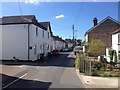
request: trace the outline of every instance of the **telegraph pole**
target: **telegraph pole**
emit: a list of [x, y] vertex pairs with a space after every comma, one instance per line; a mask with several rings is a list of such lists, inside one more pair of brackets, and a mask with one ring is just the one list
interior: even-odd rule
[[74, 45], [74, 25], [72, 26], [73, 32], [73, 47]]

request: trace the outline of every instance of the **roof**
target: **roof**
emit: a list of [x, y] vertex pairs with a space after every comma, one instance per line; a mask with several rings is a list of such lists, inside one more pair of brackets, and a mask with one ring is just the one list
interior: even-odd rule
[[50, 23], [51, 22], [39, 22], [40, 24], [46, 28], [48, 28], [48, 27]]
[[1, 18], [0, 19], [0, 25], [4, 25], [17, 24], [33, 24], [43, 29], [46, 29], [41, 25], [39, 24], [35, 16], [36, 15], [24, 15], [20, 16], [5, 16]]
[[111, 34], [115, 34], [120, 33], [120, 28], [116, 30], [114, 30], [116, 31]]
[[1, 18], [2, 22], [0, 22], [0, 24], [4, 25], [9, 24], [15, 24], [26, 23], [30, 23], [34, 20], [32, 19], [36, 17], [33, 15], [26, 15], [24, 16], [6, 16]]
[[107, 19], [111, 20], [116, 23], [120, 25], [120, 21], [119, 23], [118, 21], [114, 19], [109, 16], [107, 17], [100, 22], [95, 26], [88, 30], [85, 34], [85, 35], [92, 31], [92, 30], [96, 28], [107, 20], [109, 20]]
[[47, 22], [39, 22], [39, 24], [46, 28], [46, 31], [49, 25], [51, 35], [53, 35], [52, 32], [50, 22], [49, 21]]
[[65, 41], [68, 43], [73, 43], [76, 42], [71, 39], [66, 39]]
[[53, 39], [56, 40], [65, 42], [65, 40], [64, 40], [58, 36], [53, 36]]

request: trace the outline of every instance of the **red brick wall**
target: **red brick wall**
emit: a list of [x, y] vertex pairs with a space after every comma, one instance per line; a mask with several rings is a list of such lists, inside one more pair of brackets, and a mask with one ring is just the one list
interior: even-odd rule
[[[109, 19], [107, 20], [103, 23], [101, 24], [97, 27], [92, 30], [88, 33], [88, 42], [92, 41], [94, 39], [99, 39], [105, 43], [106, 47], [111, 47], [112, 45], [112, 31], [113, 33], [116, 29], [120, 28], [120, 25], [116, 23]], [[102, 53], [105, 54], [105, 53], [106, 52]]]

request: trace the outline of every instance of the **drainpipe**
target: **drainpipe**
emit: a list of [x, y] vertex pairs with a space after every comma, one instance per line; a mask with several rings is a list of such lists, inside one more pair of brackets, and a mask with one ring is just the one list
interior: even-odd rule
[[31, 23], [29, 24], [28, 25], [28, 62], [30, 59], [30, 54], [29, 50], [30, 44], [30, 30], [29, 32]]

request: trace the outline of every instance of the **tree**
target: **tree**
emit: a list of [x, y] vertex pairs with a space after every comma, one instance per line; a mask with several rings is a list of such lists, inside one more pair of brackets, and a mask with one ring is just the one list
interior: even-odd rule
[[83, 41], [82, 44], [82, 46], [85, 46], [85, 41]]
[[[117, 60], [117, 52], [116, 51], [111, 49], [110, 51], [109, 49], [110, 61], [110, 62], [115, 62], [116, 64]], [[115, 61], [113, 61], [113, 60], [114, 60]]]
[[105, 45], [103, 41], [102, 43], [102, 41], [98, 39], [96, 39], [92, 40], [89, 44], [88, 42], [88, 55], [94, 57], [100, 56], [103, 55], [103, 54], [105, 50]]

